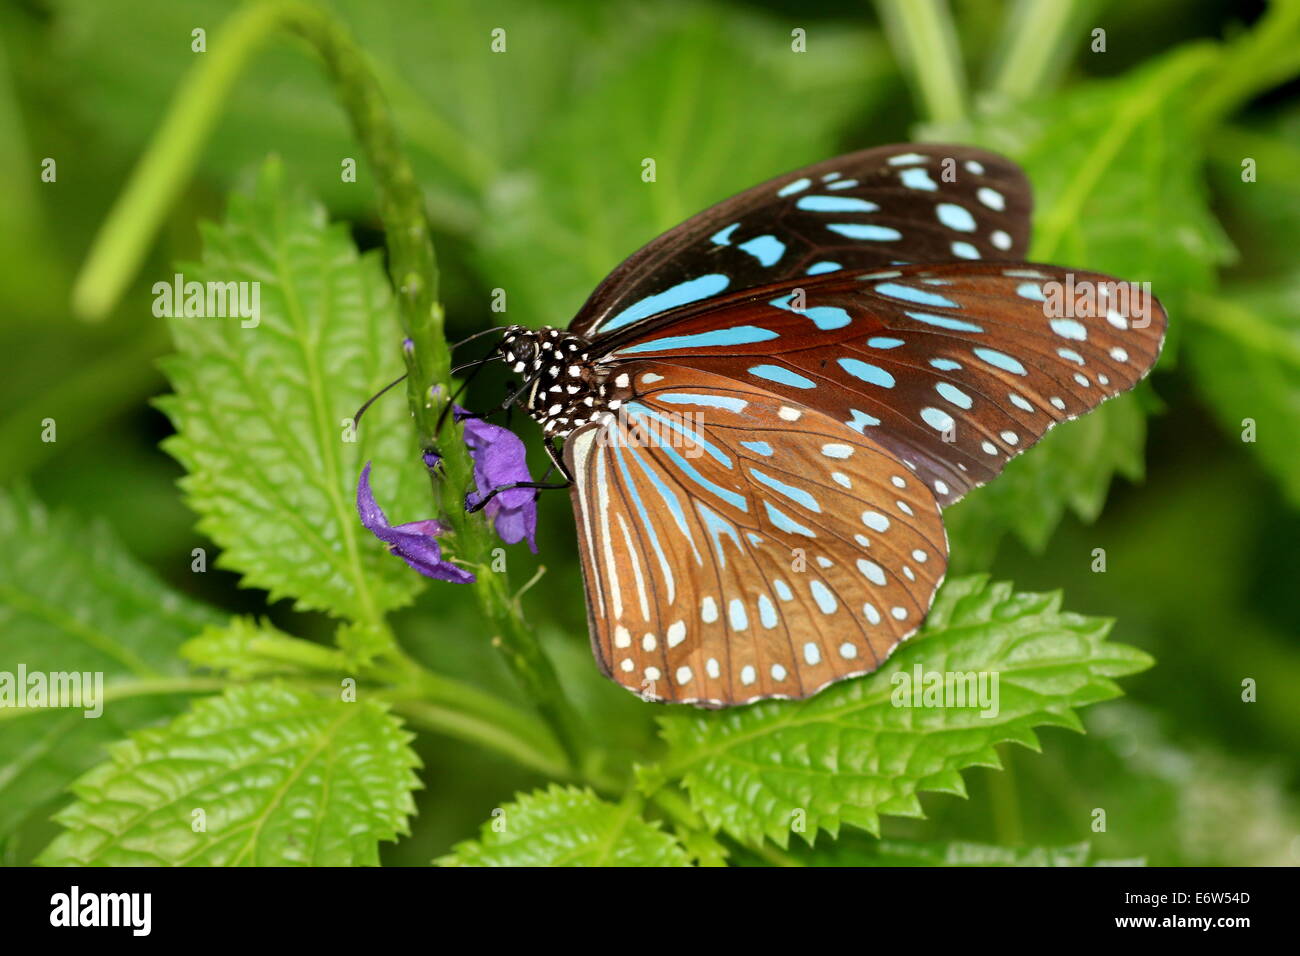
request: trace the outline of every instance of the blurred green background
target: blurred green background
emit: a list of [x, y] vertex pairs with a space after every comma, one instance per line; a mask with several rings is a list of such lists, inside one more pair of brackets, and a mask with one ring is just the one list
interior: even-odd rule
[[[493, 288], [508, 289], [510, 322], [564, 325], [600, 277], [643, 242], [714, 201], [799, 164], [880, 143], [944, 136], [1002, 149], [1025, 162], [1044, 209], [1058, 209], [1118, 129], [1125, 135], [1096, 173], [1101, 185], [1075, 219], [1061, 221], [1050, 252], [1058, 262], [1150, 280], [1172, 315], [1168, 355], [1139, 401], [1098, 416], [1097, 446], [1060, 441], [1024, 466], [954, 511], [954, 566], [1013, 580], [1024, 590], [1064, 590], [1068, 609], [1116, 618], [1114, 638], [1154, 654], [1158, 666], [1125, 683], [1125, 699], [1087, 711], [1088, 736], [1046, 730], [1044, 754], [1008, 748], [1006, 772], [969, 771], [971, 799], [926, 795], [927, 821], [885, 820], [885, 837], [1059, 846], [1092, 839], [1096, 856], [1172, 864], [1300, 864], [1300, 515], [1300, 269], [1300, 94], [1282, 26], [1256, 50], [1266, 6], [1235, 2], [1059, 3], [1068, 21], [1044, 64], [1023, 63], [1005, 25], [1036, 5], [974, 0], [952, 4], [962, 57], [974, 91], [957, 116], [926, 116], [915, 94], [926, 64], [901, 69], [875, 7], [851, 2], [611, 3], [330, 0], [376, 66], [428, 199], [452, 337], [501, 321], [489, 309]], [[320, 197], [365, 248], [382, 244], [364, 160], [311, 54], [294, 40], [274, 39], [254, 54], [147, 259], [119, 305], [99, 322], [74, 315], [70, 289], [99, 227], [195, 59], [190, 31], [205, 28], [210, 52], [236, 2], [220, 0], [6, 0], [0, 4], [0, 175], [0, 348], [9, 358], [0, 382], [0, 478], [29, 485], [48, 506], [106, 518], [133, 551], [173, 586], [231, 611], [261, 612], [264, 598], [224, 572], [190, 573], [191, 549], [205, 544], [175, 487], [180, 467], [157, 448], [170, 426], [148, 401], [166, 388], [154, 362], [169, 350], [164, 324], [151, 315], [149, 286], [199, 254], [197, 221], [221, 217], [226, 198], [272, 152], [283, 158], [287, 178]], [[388, 863], [424, 863], [470, 833], [510, 793], [541, 782], [506, 761], [463, 744], [421, 736], [425, 773], [413, 838], [385, 851]], [[539, 536], [548, 578], [525, 599], [577, 694], [589, 695], [591, 665], [568, 501], [546, 497]], [[486, 643], [473, 602], [441, 585], [396, 620], [403, 642], [437, 668], [510, 694], [510, 678]], [[614, 735], [643, 748], [654, 709], [599, 695]], [[54, 832], [43, 820], [55, 806], [36, 808], [4, 856], [22, 863]], [[294, 634], [328, 636], [328, 624], [279, 605], [271, 617]], [[638, 189], [641, 158], [658, 162], [657, 188]], [[1093, 807], [1108, 810], [1108, 832], [1087, 831]], [[358, 183], [339, 181], [342, 158], [358, 159]], [[475, 402], [494, 404], [500, 382], [484, 381]], [[489, 51], [491, 30], [507, 29], [507, 53]], [[42, 419], [58, 420], [58, 442], [40, 442]], [[1106, 53], [1089, 50], [1093, 27], [1106, 28]], [[1242, 158], [1258, 161], [1258, 182], [1242, 182]], [[43, 158], [57, 159], [57, 182], [40, 181]], [[791, 30], [806, 30], [807, 53], [791, 53]], [[1244, 679], [1258, 682], [1258, 701], [1241, 701]], [[1244, 418], [1257, 421], [1258, 441], [1242, 442]], [[1091, 571], [1095, 547], [1107, 551], [1106, 573]], [[1266, 15], [1297, 22], [1293, 3]], [[1201, 70], [1198, 50], [1219, 56]]]

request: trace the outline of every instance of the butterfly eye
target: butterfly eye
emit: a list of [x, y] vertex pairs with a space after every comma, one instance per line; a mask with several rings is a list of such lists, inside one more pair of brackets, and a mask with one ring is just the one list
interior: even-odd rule
[[537, 349], [534, 341], [530, 339], [521, 339], [510, 343], [507, 358], [512, 364], [513, 369], [517, 372], [522, 371], [533, 363], [537, 354]]

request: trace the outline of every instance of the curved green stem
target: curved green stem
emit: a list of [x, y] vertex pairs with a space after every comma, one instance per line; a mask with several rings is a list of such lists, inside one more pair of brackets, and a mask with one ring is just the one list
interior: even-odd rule
[[1211, 329], [1262, 353], [1274, 356], [1291, 365], [1300, 368], [1300, 342], [1287, 330], [1262, 320], [1251, 310], [1231, 300], [1194, 292], [1189, 294], [1185, 317], [1196, 325]]
[[947, 0], [876, 0], [876, 5], [893, 49], [902, 69], [910, 78], [929, 119], [943, 124], [962, 121], [966, 114], [966, 92], [960, 52]]
[[1006, 12], [1001, 55], [994, 59], [990, 89], [1014, 100], [1021, 100], [1044, 91], [1050, 78], [1058, 77], [1069, 62], [1068, 47], [1074, 40], [1068, 28], [1078, 23], [1081, 13], [1089, 5], [1077, 0], [1018, 0]]
[[[372, 69], [346, 30], [323, 9], [301, 0], [269, 0], [245, 6], [226, 23], [208, 55], [186, 80], [161, 126], [98, 237], [73, 293], [79, 313], [95, 319], [107, 314], [138, 265], [157, 224], [187, 178], [237, 76], [255, 49], [275, 32], [285, 30], [305, 40], [320, 59], [370, 163], [379, 191], [379, 209], [387, 239], [389, 272], [397, 292], [399, 315], [410, 346], [402, 350], [407, 367], [408, 401], [422, 451], [434, 452], [440, 415], [450, 393], [451, 357], [443, 332], [444, 311], [438, 300], [438, 268], [420, 191]], [[474, 590], [493, 628], [493, 638], [533, 705], [550, 726], [563, 751], [569, 773], [588, 770], [581, 728], [552, 667], [512, 596], [506, 576], [489, 571], [495, 541], [484, 520], [464, 514], [463, 492], [473, 485], [472, 461], [457, 435], [436, 448], [442, 459], [442, 475], [432, 480], [433, 495], [454, 531], [454, 553], [465, 563], [480, 569]], [[515, 717], [487, 707], [475, 719], [510, 723]], [[431, 710], [421, 712], [426, 722], [437, 723]], [[439, 708], [440, 721], [451, 719]], [[518, 724], [507, 731], [518, 737]], [[547, 766], [561, 765], [547, 757]]]
[[1204, 133], [1212, 129], [1253, 97], [1300, 74], [1300, 0], [1274, 0], [1265, 15], [1255, 27], [1227, 45], [1217, 69], [1191, 106], [1192, 126]]
[[102, 320], [119, 300], [124, 289], [139, 268], [161, 219], [185, 184], [235, 82], [249, 58], [280, 22], [284, 12], [276, 5], [258, 4], [244, 7], [228, 19], [199, 66], [187, 75], [168, 110], [166, 120], [142, 157], [92, 245], [87, 261], [76, 278], [72, 293], [72, 308], [79, 317], [94, 321]]
[[[580, 726], [553, 669], [510, 592], [506, 575], [489, 570], [496, 545], [484, 520], [464, 514], [463, 493], [474, 484], [473, 466], [465, 446], [457, 434], [441, 442], [437, 425], [451, 393], [451, 354], [444, 335], [444, 311], [438, 300], [438, 272], [420, 191], [398, 139], [378, 84], [363, 56], [343, 28], [319, 11], [294, 4], [285, 25], [308, 40], [321, 57], [371, 164], [380, 190], [380, 211], [388, 239], [390, 275], [398, 292], [399, 313], [410, 345], [402, 351], [406, 359], [408, 400], [422, 452], [439, 454], [442, 476], [432, 476], [433, 492], [454, 531], [455, 553], [462, 562], [477, 567], [476, 594], [494, 629], [493, 644], [498, 647], [533, 703], [554, 730], [574, 770], [583, 771], [585, 757]], [[446, 431], [456, 433], [460, 428], [451, 422]]]

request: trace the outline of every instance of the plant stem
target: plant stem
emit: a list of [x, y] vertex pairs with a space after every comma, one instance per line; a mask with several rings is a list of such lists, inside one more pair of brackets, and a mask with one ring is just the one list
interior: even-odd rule
[[1217, 69], [1191, 106], [1191, 120], [1193, 127], [1206, 134], [1258, 93], [1290, 80], [1300, 72], [1300, 0], [1275, 0], [1254, 28], [1226, 46]]
[[252, 53], [275, 29], [284, 11], [270, 3], [244, 6], [227, 20], [198, 66], [187, 75], [172, 102], [165, 121], [144, 154], [95, 239], [86, 262], [77, 276], [72, 293], [72, 310], [83, 319], [101, 321], [113, 307], [142, 262], [159, 223], [185, 183], [220, 114], [230, 90]]
[[576, 772], [585, 769], [580, 727], [552, 666], [509, 592], [507, 576], [490, 571], [495, 544], [484, 520], [465, 515], [463, 493], [474, 484], [472, 463], [456, 424], [448, 418], [449, 441], [441, 442], [437, 427], [451, 393], [451, 354], [444, 335], [444, 311], [438, 300], [438, 269], [419, 187], [398, 139], [376, 78], [358, 48], [340, 25], [315, 7], [285, 3], [285, 26], [308, 41], [320, 55], [374, 172], [380, 195], [380, 213], [387, 236], [389, 273], [398, 293], [399, 314], [410, 345], [402, 350], [407, 364], [407, 393], [421, 452], [439, 454], [441, 475], [430, 472], [434, 495], [453, 528], [456, 557], [478, 569], [474, 590], [494, 629], [493, 640], [536, 708], [550, 724]]
[[[102, 318], [120, 298], [122, 289], [136, 271], [160, 219], [185, 182], [239, 72], [257, 47], [276, 31], [285, 30], [305, 40], [320, 57], [370, 163], [378, 186], [380, 215], [385, 227], [390, 275], [397, 290], [399, 316], [411, 346], [402, 350], [408, 371], [408, 400], [422, 451], [435, 451], [438, 419], [451, 391], [451, 355], [443, 334], [444, 311], [438, 300], [438, 270], [420, 189], [402, 149], [374, 73], [347, 31], [321, 8], [301, 0], [269, 0], [247, 4], [228, 20], [210, 51], [187, 78], [95, 242], [74, 289], [75, 309], [86, 318]], [[495, 540], [483, 519], [465, 515], [463, 495], [473, 484], [472, 463], [453, 423], [448, 441], [440, 448], [442, 476], [431, 475], [434, 496], [454, 531], [454, 554], [480, 572], [473, 591], [489, 617], [497, 645], [534, 706], [551, 727], [567, 758], [566, 776], [588, 769], [580, 726], [551, 664], [513, 599], [505, 575], [489, 571]]]
[[965, 80], [962, 72], [960, 52], [947, 0], [876, 0], [876, 5], [901, 69], [910, 77], [929, 120], [942, 123], [958, 123], [966, 116]]
[[1189, 294], [1185, 317], [1196, 325], [1213, 330], [1267, 355], [1274, 356], [1295, 367], [1300, 368], [1300, 341], [1288, 330], [1263, 320], [1253, 311], [1233, 301], [1193, 292]]
[[1074, 41], [1067, 28], [1078, 22], [1084, 6], [1077, 0], [1020, 0], [1009, 8], [1004, 19], [1003, 53], [995, 59], [990, 89], [1014, 100], [1021, 100], [1045, 91], [1050, 77], [1058, 76], [1069, 61], [1066, 47]]

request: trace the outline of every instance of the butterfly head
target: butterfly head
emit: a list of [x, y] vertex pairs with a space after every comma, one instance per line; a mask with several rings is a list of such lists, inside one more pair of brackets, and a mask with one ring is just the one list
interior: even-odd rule
[[607, 386], [592, 364], [589, 340], [556, 328], [531, 329], [513, 325], [507, 329], [500, 346], [500, 352], [509, 368], [530, 383], [527, 393], [527, 412], [541, 425], [546, 436], [562, 438], [609, 408]]

